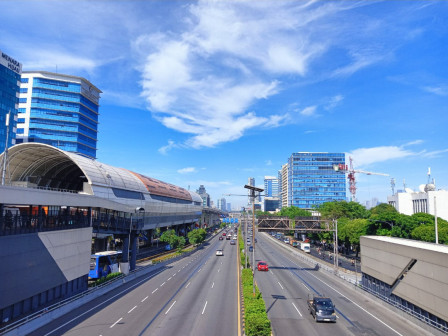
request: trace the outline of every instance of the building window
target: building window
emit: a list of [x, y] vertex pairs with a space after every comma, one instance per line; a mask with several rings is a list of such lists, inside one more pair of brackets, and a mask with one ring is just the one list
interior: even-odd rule
[[25, 98], [19, 98], [19, 103], [26, 103], [27, 101], [27, 99]]
[[28, 83], [29, 82], [29, 78], [21, 78], [21, 82], [24, 83]]
[[28, 88], [20, 88], [20, 93], [27, 93], [28, 92]]
[[18, 118], [17, 122], [20, 123], [25, 123], [25, 118]]
[[26, 108], [19, 108], [18, 111], [18, 113], [26, 113]]
[[24, 134], [24, 129], [22, 128], [17, 128], [17, 130], [16, 134]]

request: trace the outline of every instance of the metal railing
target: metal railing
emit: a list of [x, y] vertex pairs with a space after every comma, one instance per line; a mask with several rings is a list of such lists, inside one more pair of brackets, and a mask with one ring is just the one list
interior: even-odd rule
[[361, 284], [358, 284], [358, 287], [380, 299], [397, 308], [407, 313], [417, 319], [427, 324], [444, 333], [448, 334], [448, 326], [442, 324], [432, 320], [428, 317], [415, 311], [412, 309], [403, 305], [398, 302], [371, 289]]

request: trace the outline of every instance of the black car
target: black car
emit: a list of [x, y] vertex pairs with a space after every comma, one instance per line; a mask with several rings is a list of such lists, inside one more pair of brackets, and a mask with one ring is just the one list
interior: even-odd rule
[[219, 240], [223, 240], [223, 237], [221, 236], [220, 235]]

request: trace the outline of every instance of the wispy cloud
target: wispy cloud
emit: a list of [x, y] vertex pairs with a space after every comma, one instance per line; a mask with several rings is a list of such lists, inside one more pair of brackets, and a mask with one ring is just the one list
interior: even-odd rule
[[197, 171], [198, 170], [194, 167], [185, 167], [187, 168], [183, 168], [176, 171], [181, 174], [196, 173]]
[[158, 149], [159, 153], [166, 155], [168, 151], [169, 151], [174, 148], [177, 148], [178, 146], [174, 141], [170, 140], [168, 140], [168, 144], [167, 145], [162, 147]]
[[344, 96], [340, 95], [336, 95], [336, 96], [331, 97], [326, 104], [325, 107], [326, 110], [331, 110], [338, 106], [344, 99]]
[[[142, 82], [143, 94], [154, 117], [167, 127], [189, 135], [183, 143], [192, 148], [213, 147], [222, 143], [239, 139], [250, 129], [280, 127], [292, 118], [289, 114], [275, 111], [261, 113], [251, 109], [258, 101], [270, 99], [284, 90], [282, 78], [294, 76], [299, 80], [307, 75], [314, 62], [334, 46], [344, 48], [346, 43], [343, 32], [351, 31], [354, 27], [334, 25], [341, 13], [364, 4], [357, 3], [275, 2], [215, 2], [203, 1], [185, 7], [184, 20], [176, 32], [140, 35], [134, 41], [136, 48], [145, 55], [142, 68]], [[330, 71], [326, 71], [327, 76], [347, 76], [382, 59], [384, 51], [373, 48], [357, 48], [352, 44], [347, 49], [349, 63], [339, 64]], [[299, 113], [304, 117], [316, 116], [317, 104], [302, 109]], [[327, 104], [327, 109], [333, 108], [342, 101], [343, 95], [336, 95]]]
[[448, 86], [440, 85], [442, 86], [427, 86], [423, 87], [423, 91], [424, 90], [431, 93], [442, 96], [448, 96]]
[[300, 114], [303, 116], [307, 116], [307, 117], [315, 115], [317, 107], [318, 106], [309, 106], [300, 111]]

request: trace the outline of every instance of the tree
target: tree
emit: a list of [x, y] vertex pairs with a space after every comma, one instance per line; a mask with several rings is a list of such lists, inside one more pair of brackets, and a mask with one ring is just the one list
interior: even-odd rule
[[369, 223], [368, 219], [359, 219], [337, 221], [339, 225], [341, 222], [342, 224], [340, 228], [338, 224], [338, 234], [339, 236], [344, 237], [344, 241], [349, 243], [354, 246], [355, 246], [357, 255], [358, 255], [360, 243], [360, 237], [366, 234]]
[[368, 218], [370, 213], [365, 207], [358, 203], [351, 201], [352, 202], [340, 201], [336, 201], [332, 202], [328, 202], [324, 203], [317, 207], [317, 210], [321, 213], [322, 217], [327, 219], [334, 220], [341, 218], [347, 218], [351, 219], [360, 218]]
[[205, 240], [207, 232], [203, 229], [197, 229], [189, 232], [187, 235], [190, 243], [194, 245], [197, 245], [201, 243]]
[[177, 236], [174, 230], [171, 229], [164, 232], [163, 233], [160, 238], [160, 241], [167, 243], [173, 248], [182, 248], [185, 244], [185, 239], [186, 238]]
[[289, 206], [291, 207], [284, 207], [277, 213], [275, 214], [278, 216], [286, 216], [290, 218], [290, 219], [294, 219], [296, 217], [310, 217], [312, 216], [311, 212], [294, 206]]

